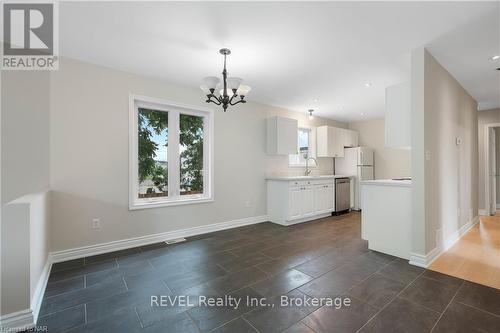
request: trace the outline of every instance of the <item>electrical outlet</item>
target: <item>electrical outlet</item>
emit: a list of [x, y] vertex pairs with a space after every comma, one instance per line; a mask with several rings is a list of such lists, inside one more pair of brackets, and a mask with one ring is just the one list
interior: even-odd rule
[[426, 161], [430, 161], [431, 159], [431, 152], [430, 150], [426, 150], [425, 153], [425, 159]]
[[100, 229], [100, 219], [98, 218], [94, 218], [92, 221], [92, 229]]

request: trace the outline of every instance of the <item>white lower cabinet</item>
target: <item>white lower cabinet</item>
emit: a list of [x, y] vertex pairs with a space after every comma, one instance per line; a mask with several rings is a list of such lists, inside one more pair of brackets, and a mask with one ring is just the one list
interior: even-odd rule
[[332, 178], [327, 180], [303, 181], [292, 181], [268, 180], [268, 213], [270, 221], [284, 225], [288, 225], [318, 218], [322, 215], [329, 215], [334, 209], [334, 184]]
[[333, 183], [331, 184], [327, 184], [315, 185], [313, 190], [314, 192], [314, 212], [330, 212], [334, 210], [334, 196]]

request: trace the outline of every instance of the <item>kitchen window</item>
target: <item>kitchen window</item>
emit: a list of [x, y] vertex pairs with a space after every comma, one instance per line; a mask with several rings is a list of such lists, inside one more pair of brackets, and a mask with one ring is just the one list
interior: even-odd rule
[[213, 196], [212, 185], [212, 137], [213, 119], [211, 110], [188, 106], [152, 98], [139, 96], [130, 96], [130, 160], [129, 209], [140, 209], [212, 201]]
[[[299, 128], [298, 131], [297, 154], [289, 155], [289, 166], [296, 166], [300, 167], [305, 166], [306, 162], [304, 156], [306, 155], [310, 157], [315, 157], [314, 141], [314, 134], [313, 129], [309, 128]], [[316, 166], [315, 162], [311, 160], [310, 163], [312, 167]]]

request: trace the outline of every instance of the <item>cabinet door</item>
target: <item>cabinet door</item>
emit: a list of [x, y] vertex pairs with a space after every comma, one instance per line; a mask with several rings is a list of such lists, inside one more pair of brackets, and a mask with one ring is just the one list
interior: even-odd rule
[[306, 215], [305, 216], [314, 214], [314, 191], [312, 186], [307, 186], [303, 187], [301, 192], [302, 206], [302, 215]]
[[328, 143], [329, 135], [328, 137], [329, 130], [328, 126], [321, 126], [316, 129], [316, 153], [317, 157], [332, 157], [329, 153], [328, 149], [329, 141]]
[[288, 218], [291, 219], [299, 218], [302, 214], [303, 208], [303, 203], [302, 198], [303, 194], [302, 191], [302, 187], [292, 187], [289, 191], [289, 205]]
[[267, 119], [267, 153], [271, 155], [284, 155], [295, 154], [297, 153], [298, 133], [298, 122], [296, 119], [292, 119], [281, 117], [272, 117]]
[[344, 152], [345, 134], [345, 130], [340, 128], [333, 128], [333, 132], [332, 139], [333, 137], [332, 148], [332, 156], [335, 157], [344, 157]]
[[320, 212], [326, 209], [325, 206], [326, 203], [325, 198], [326, 194], [325, 192], [326, 190], [325, 185], [317, 185], [315, 186], [314, 187], [314, 211], [316, 212]]
[[345, 130], [345, 136], [344, 147], [357, 147], [358, 145], [358, 134], [356, 131], [350, 130]]
[[334, 188], [333, 184], [331, 185], [327, 185], [325, 189], [325, 210], [330, 211], [334, 210]]

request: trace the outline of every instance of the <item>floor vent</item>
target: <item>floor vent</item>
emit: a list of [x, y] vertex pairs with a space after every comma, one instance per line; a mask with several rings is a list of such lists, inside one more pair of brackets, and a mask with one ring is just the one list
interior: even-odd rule
[[179, 238], [177, 239], [173, 239], [165, 241], [166, 244], [169, 245], [178, 243], [186, 241], [186, 239], [184, 238]]

